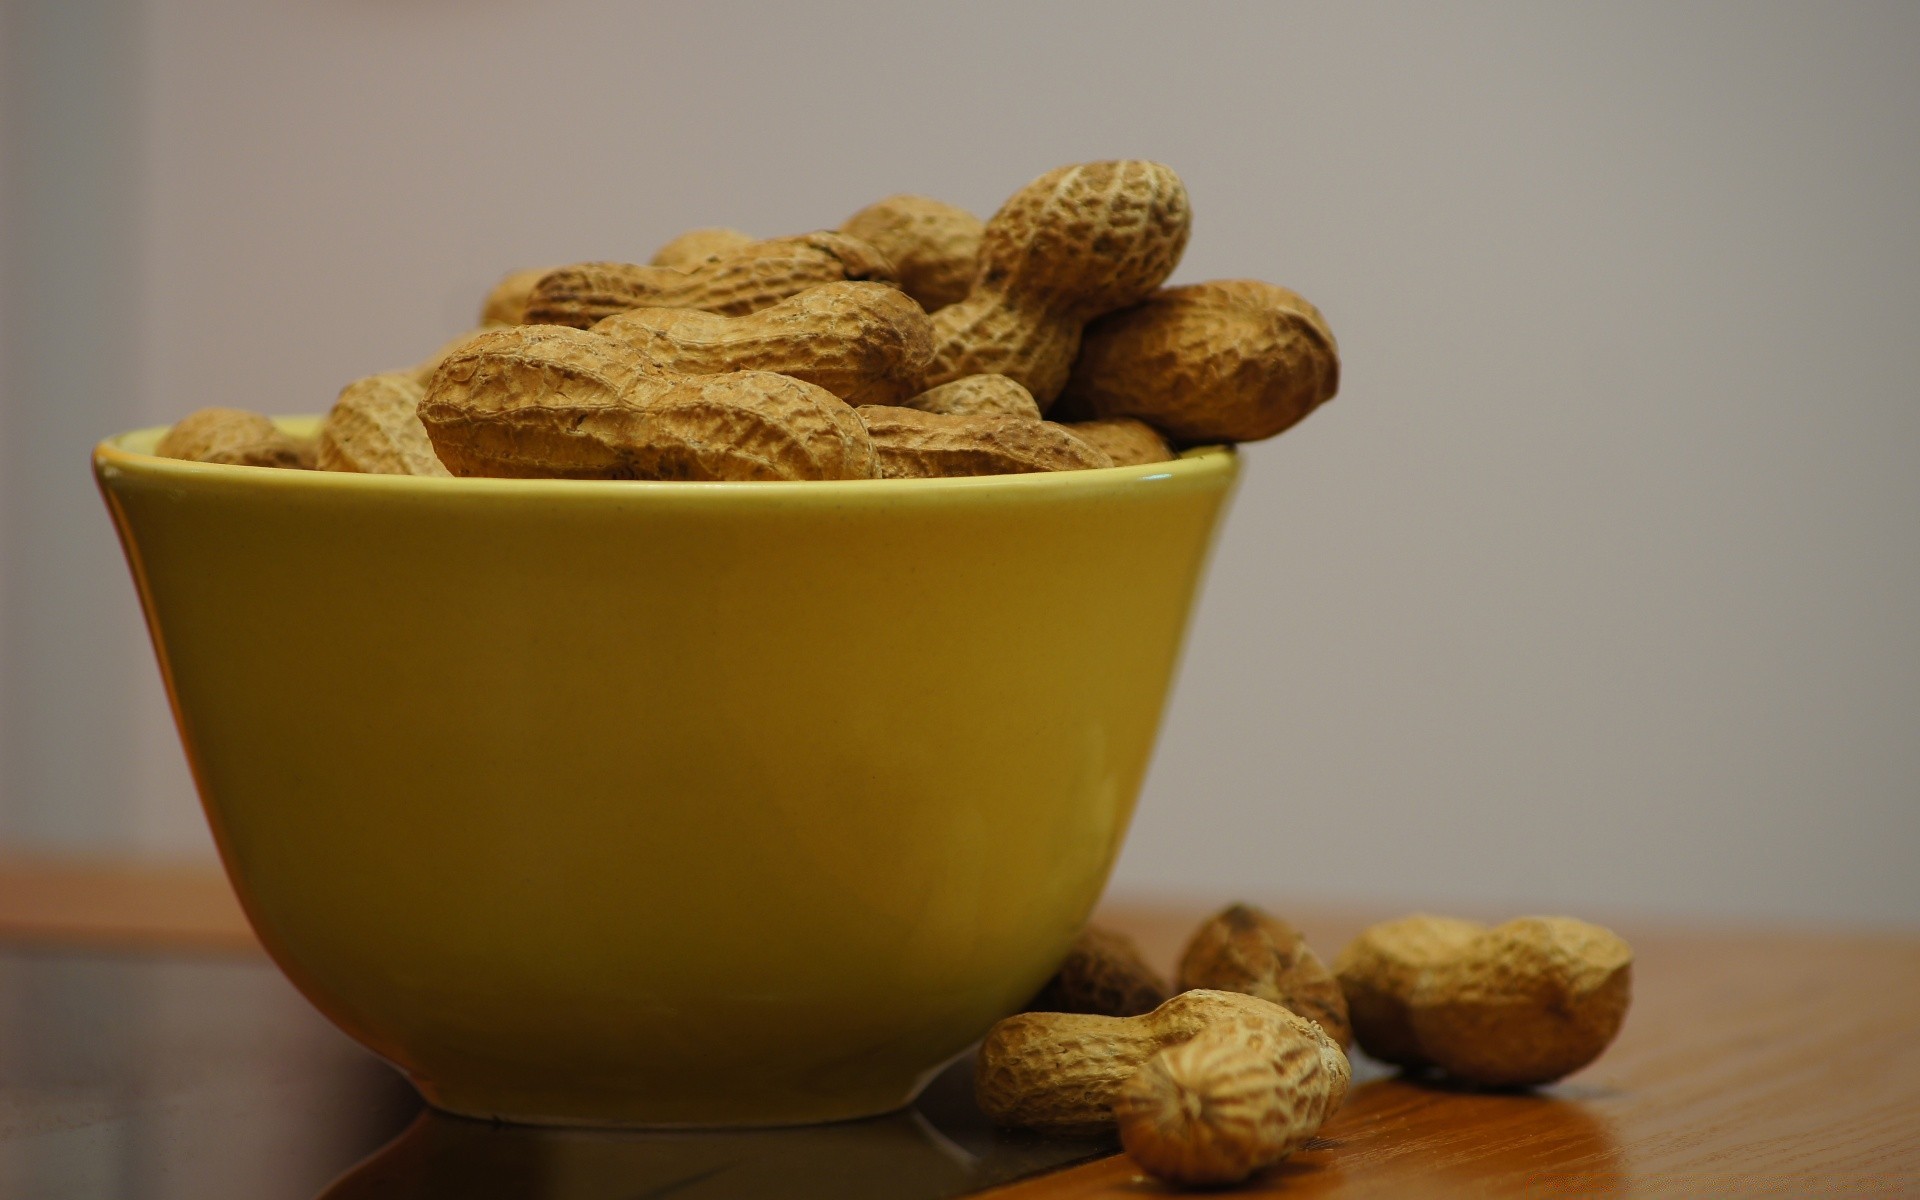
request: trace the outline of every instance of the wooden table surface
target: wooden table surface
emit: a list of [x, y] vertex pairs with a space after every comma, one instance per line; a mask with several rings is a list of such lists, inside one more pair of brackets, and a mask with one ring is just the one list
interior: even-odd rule
[[[1920, 935], [1620, 925], [1636, 951], [1634, 1004], [1619, 1040], [1596, 1064], [1566, 1082], [1533, 1094], [1479, 1094], [1404, 1081], [1360, 1059], [1348, 1103], [1310, 1147], [1233, 1194], [1301, 1197], [1920, 1196]], [[0, 862], [0, 942], [258, 953], [224, 881], [205, 869]], [[986, 1193], [995, 1200], [1083, 1200], [1168, 1194], [1121, 1155]], [[1137, 935], [1154, 961], [1166, 967], [1203, 912], [1119, 906], [1104, 910], [1102, 920]], [[1328, 956], [1369, 920], [1394, 915], [1271, 903]]]

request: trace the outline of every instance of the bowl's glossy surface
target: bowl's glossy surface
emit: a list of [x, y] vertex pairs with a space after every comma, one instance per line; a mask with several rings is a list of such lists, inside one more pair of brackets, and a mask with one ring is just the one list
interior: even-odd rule
[[750, 1124], [823, 1120], [887, 1111], [1040, 984], [1101, 891], [1131, 815], [1212, 533], [1238, 468], [1232, 452], [1211, 449], [1151, 467], [983, 479], [733, 484], [418, 479], [204, 465], [151, 457], [156, 429], [98, 446], [95, 470], [128, 554], [204, 804], [229, 873], [264, 944], [307, 997], [340, 1027], [408, 1072], [431, 1102], [455, 1112], [523, 1121], [614, 1124]]

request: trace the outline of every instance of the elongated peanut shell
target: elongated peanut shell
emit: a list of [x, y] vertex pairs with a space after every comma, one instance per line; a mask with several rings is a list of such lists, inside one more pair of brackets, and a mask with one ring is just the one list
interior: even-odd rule
[[1326, 1112], [1336, 1111], [1345, 1096], [1351, 1069], [1343, 1052], [1315, 1025], [1272, 1003], [1239, 993], [1199, 990], [1179, 993], [1149, 1013], [1134, 1017], [1028, 1012], [1005, 1018], [990, 1030], [976, 1059], [975, 1094], [982, 1111], [998, 1124], [1058, 1133], [1100, 1132], [1112, 1128], [1114, 1101], [1121, 1087], [1155, 1052], [1189, 1040], [1216, 1024], [1241, 1022], [1294, 1031], [1314, 1041], [1330, 1079]]
[[216, 464], [297, 468], [303, 466], [301, 448], [266, 416], [244, 410], [211, 407], [197, 410], [174, 424], [158, 441], [153, 451], [158, 456]]
[[927, 390], [899, 402], [901, 406], [928, 412], [956, 416], [1012, 416], [1034, 421], [1043, 419], [1039, 407], [1025, 387], [1007, 376], [995, 374], [966, 376]]
[[930, 324], [922, 308], [897, 288], [873, 282], [844, 282], [818, 285], [771, 306], [736, 318], [690, 309], [642, 308], [611, 316], [593, 326], [594, 331], [627, 344], [652, 370], [688, 374], [707, 374], [745, 370], [773, 371], [815, 384], [853, 404], [892, 404], [914, 391], [931, 355]]
[[1068, 430], [1083, 441], [1106, 452], [1117, 466], [1148, 464], [1172, 460], [1177, 455], [1159, 432], [1144, 422], [1130, 418], [1113, 418], [1065, 424]]
[[1172, 169], [1152, 162], [1125, 160], [1073, 165], [1051, 171], [1015, 193], [987, 223], [980, 245], [975, 276], [967, 297], [934, 313], [935, 358], [926, 380], [929, 387], [972, 374], [1001, 373], [1020, 381], [1045, 411], [1062, 389], [1079, 347], [1082, 327], [1095, 316], [1144, 300], [1172, 272], [1187, 241], [1191, 213], [1185, 188]]
[[857, 410], [871, 436], [883, 478], [908, 478], [971, 476], [1101, 468], [1113, 465], [1106, 454], [1072, 436], [1060, 425], [1018, 417], [990, 416], [950, 416], [897, 407], [863, 406]]
[[1183, 444], [1260, 440], [1288, 429], [1338, 392], [1339, 349], [1319, 310], [1292, 291], [1253, 280], [1226, 280], [1165, 289], [1134, 306], [1106, 315], [1089, 325], [1060, 403], [1060, 415], [1071, 420], [1135, 416]]
[[754, 244], [757, 240], [751, 234], [725, 227], [704, 227], [686, 231], [665, 244], [651, 257], [649, 265], [685, 271], [711, 260], [734, 253]]
[[700, 263], [689, 271], [614, 262], [581, 263], [555, 269], [537, 281], [527, 304], [525, 321], [587, 328], [606, 317], [640, 307], [696, 309], [736, 316], [762, 309], [819, 283], [868, 280], [893, 282], [893, 268], [874, 247], [838, 233], [822, 232], [755, 243], [728, 255]]
[[902, 288], [930, 313], [964, 298], [972, 284], [984, 223], [972, 213], [929, 197], [903, 194], [887, 197], [855, 213], [842, 224], [839, 231], [872, 244], [894, 264]]
[[1083, 929], [1052, 978], [1026, 1006], [1031, 1011], [1133, 1016], [1151, 1011], [1169, 998], [1171, 993], [1165, 980], [1147, 963], [1134, 939], [1112, 930], [1090, 925]]
[[442, 460], [457, 475], [626, 479], [737, 480], [872, 478], [877, 470], [871, 444], [853, 409], [816, 385], [763, 371], [697, 376], [653, 374], [629, 347], [598, 334], [555, 326], [522, 326], [482, 335], [446, 360], [429, 385], [419, 413]]
[[1251, 906], [1235, 903], [1204, 923], [1188, 942], [1178, 968], [1179, 985], [1182, 989], [1207, 988], [1243, 992], [1277, 1003], [1318, 1024], [1343, 1048], [1353, 1041], [1346, 1002], [1337, 980], [1291, 924]]
[[1219, 1026], [1154, 1055], [1120, 1090], [1114, 1105], [1122, 1146], [1139, 1165], [1157, 1178], [1187, 1186], [1216, 1186], [1234, 1183], [1282, 1160], [1311, 1139], [1325, 1122], [1332, 1083], [1316, 1042], [1295, 1032], [1235, 1022]]
[[407, 373], [395, 372], [367, 377], [346, 385], [320, 427], [315, 458], [320, 470], [381, 474], [447, 476], [451, 474], [438, 458], [417, 411], [425, 392], [423, 386]]

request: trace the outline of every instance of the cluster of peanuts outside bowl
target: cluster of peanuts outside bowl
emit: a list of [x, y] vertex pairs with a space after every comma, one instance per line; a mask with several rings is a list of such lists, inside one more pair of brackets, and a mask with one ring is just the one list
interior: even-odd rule
[[[989, 222], [924, 197], [889, 197], [832, 231], [761, 241], [730, 230], [694, 230], [647, 264], [589, 263], [511, 274], [484, 300], [483, 325], [415, 367], [349, 383], [325, 417], [274, 417], [220, 407], [101, 443], [94, 464], [136, 582], [189, 760], [226, 869], [262, 943], [309, 1000], [447, 1111], [529, 1123], [635, 1126], [784, 1124], [848, 1118], [898, 1109], [945, 1063], [994, 1027], [981, 1061], [982, 1106], [1009, 1123], [1045, 1128], [1112, 1121], [1120, 1077], [1099, 1084], [1100, 1113], [1050, 1111], [1063, 1077], [1043, 1013], [1007, 1018], [1089, 953], [1085, 924], [1125, 835], [1212, 535], [1239, 468], [1230, 444], [1280, 433], [1335, 393], [1338, 351], [1321, 314], [1285, 288], [1240, 280], [1162, 288], [1189, 236], [1187, 193], [1168, 167], [1121, 160], [1062, 167], [1018, 190]], [[1337, 1107], [1347, 1071], [1339, 1041], [1267, 996], [1189, 991], [1136, 1047], [1170, 1048], [1221, 1022], [1256, 1037], [1271, 1084], [1316, 1079], [1311, 1128]], [[1239, 1175], [1291, 1149], [1304, 1125], [1261, 1118]], [[1176, 1136], [1172, 1179], [1219, 1180]]]

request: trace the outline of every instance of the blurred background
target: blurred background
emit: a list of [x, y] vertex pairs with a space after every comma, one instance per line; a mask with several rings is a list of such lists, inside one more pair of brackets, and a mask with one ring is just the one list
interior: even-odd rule
[[1326, 312], [1344, 351], [1341, 396], [1281, 439], [1247, 448], [1245, 481], [1220, 541], [1114, 893], [1199, 899], [1296, 897], [1413, 906], [1920, 926], [1920, 47], [1920, 8], [1910, 4], [1031, 4], [696, 4], [179, 0], [7, 0], [0, 32], [0, 280], [0, 855], [212, 857], [118, 545], [85, 466], [92, 441], [210, 404], [317, 413], [350, 378], [413, 362], [471, 324], [482, 294], [506, 269], [586, 258], [639, 259], [688, 226], [733, 225], [766, 237], [830, 226], [886, 193], [923, 192], [987, 214], [1046, 168], [1105, 156], [1157, 158], [1184, 175], [1197, 219], [1177, 282], [1253, 276], [1298, 289]]

